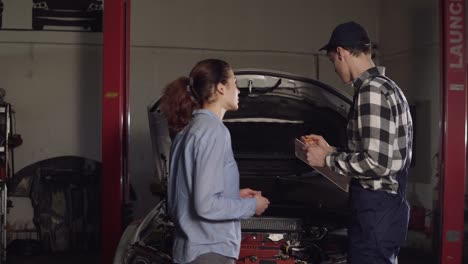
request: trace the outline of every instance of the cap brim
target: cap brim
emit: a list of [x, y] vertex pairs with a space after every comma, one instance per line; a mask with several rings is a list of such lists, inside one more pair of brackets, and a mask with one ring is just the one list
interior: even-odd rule
[[329, 46], [329, 44], [324, 45], [321, 49], [320, 47], [319, 51], [321, 51], [326, 50], [324, 51], [328, 50]]

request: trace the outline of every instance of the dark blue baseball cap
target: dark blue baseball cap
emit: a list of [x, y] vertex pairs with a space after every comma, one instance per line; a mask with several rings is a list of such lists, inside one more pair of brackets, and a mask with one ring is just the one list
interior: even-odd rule
[[357, 48], [363, 46], [371, 46], [370, 40], [366, 29], [359, 24], [353, 21], [350, 21], [339, 25], [335, 27], [330, 38], [329, 42], [318, 51], [324, 50], [329, 51], [334, 49], [338, 47], [338, 46], [346, 48]]

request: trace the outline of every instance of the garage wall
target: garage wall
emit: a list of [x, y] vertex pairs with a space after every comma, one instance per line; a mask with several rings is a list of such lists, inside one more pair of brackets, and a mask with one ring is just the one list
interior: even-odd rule
[[410, 198], [412, 204], [423, 206], [428, 209], [432, 209], [433, 187], [437, 181], [436, 177], [436, 164], [432, 162], [438, 150], [439, 128], [439, 106], [439, 38], [438, 1], [428, 1], [424, 0], [408, 1], [399, 0], [395, 2], [382, 1], [379, 38], [381, 39], [379, 52], [382, 64], [387, 66], [388, 75], [396, 81], [404, 91], [415, 110], [413, 118], [415, 123], [415, 147], [413, 155], [416, 164], [410, 171], [410, 181], [414, 183], [409, 186]]
[[93, 34], [83, 35], [75, 33], [53, 32], [28, 32], [0, 31], [0, 67], [1, 77], [0, 84], [7, 92], [6, 101], [11, 103], [16, 113], [16, 132], [22, 135], [24, 142], [15, 152], [15, 167], [16, 171], [28, 165], [50, 157], [66, 155], [76, 155], [100, 161], [101, 107], [100, 87], [102, 71], [101, 38], [100, 34]]

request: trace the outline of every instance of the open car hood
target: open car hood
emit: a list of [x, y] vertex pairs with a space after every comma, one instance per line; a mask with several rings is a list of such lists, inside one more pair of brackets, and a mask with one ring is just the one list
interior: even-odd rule
[[[233, 151], [238, 165], [241, 177], [241, 186], [262, 190], [264, 194], [269, 194], [280, 208], [282, 204], [290, 208], [295, 205], [300, 206], [305, 203], [314, 203], [314, 207], [341, 208], [346, 207], [346, 194], [330, 183], [307, 165], [294, 156], [294, 139], [303, 135], [312, 134], [322, 135], [331, 146], [345, 147], [347, 115], [352, 101], [351, 97], [334, 88], [316, 80], [288, 73], [256, 69], [240, 69], [235, 72], [240, 93], [239, 111], [227, 112], [223, 121], [231, 134]], [[159, 98], [147, 107], [156, 172], [156, 181], [164, 185], [169, 175], [168, 166], [171, 141], [166, 120], [159, 109]], [[335, 191], [340, 197], [336, 198]], [[313, 192], [314, 198], [310, 197]]]

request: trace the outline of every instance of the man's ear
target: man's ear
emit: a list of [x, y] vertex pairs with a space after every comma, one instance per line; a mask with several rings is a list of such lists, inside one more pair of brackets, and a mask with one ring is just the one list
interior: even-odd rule
[[341, 47], [337, 47], [336, 50], [338, 57], [339, 60], [343, 60], [343, 59], [346, 55], [348, 51]]

